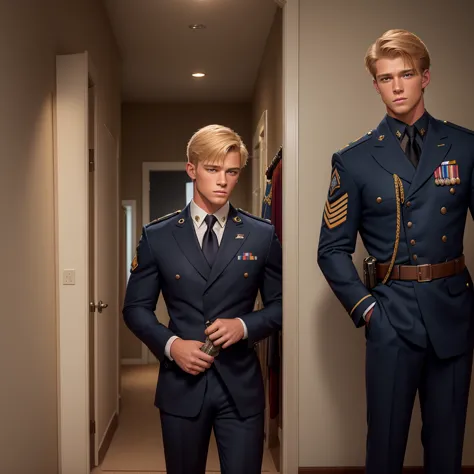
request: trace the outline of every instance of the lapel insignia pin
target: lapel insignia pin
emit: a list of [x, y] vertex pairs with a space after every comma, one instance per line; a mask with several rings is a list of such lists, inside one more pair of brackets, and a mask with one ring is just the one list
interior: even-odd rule
[[420, 131], [420, 135], [423, 136], [424, 136], [424, 135], [426, 132], [424, 128], [423, 127]]
[[383, 141], [385, 137], [384, 135], [380, 135], [378, 138], [379, 141]]
[[196, 222], [199, 222], [200, 218], [197, 214], [195, 217]]
[[398, 129], [396, 132], [397, 139], [398, 138], [400, 138], [402, 134], [401, 133]]
[[178, 224], [183, 224], [185, 221], [185, 219], [181, 218], [180, 220], [179, 218]]
[[244, 239], [245, 235], [244, 237], [244, 234], [237, 234], [235, 238], [236, 239]]
[[242, 221], [242, 219], [238, 216], [237, 216], [233, 218], [233, 221], [237, 223], [241, 223]]
[[255, 256], [250, 252], [245, 252], [247, 253], [243, 253], [243, 255], [239, 255], [238, 258], [238, 260], [244, 260], [242, 261], [253, 260], [257, 260], [257, 256]]
[[461, 182], [459, 174], [459, 169], [456, 160], [442, 162], [440, 166], [434, 171], [435, 183], [438, 186], [445, 186], [451, 185], [460, 184]]

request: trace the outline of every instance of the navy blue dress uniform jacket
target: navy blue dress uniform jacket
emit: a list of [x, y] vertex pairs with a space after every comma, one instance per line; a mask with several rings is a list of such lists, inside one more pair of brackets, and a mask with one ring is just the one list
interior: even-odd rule
[[[214, 362], [215, 367], [233, 398], [240, 416], [247, 417], [263, 411], [265, 402], [262, 376], [255, 344], [281, 328], [282, 318], [281, 246], [276, 236], [274, 226], [266, 221], [230, 206], [229, 215], [214, 266], [210, 268], [199, 245], [188, 206], [184, 210], [153, 222], [144, 227], [128, 283], [123, 310], [124, 321], [130, 330], [143, 342], [161, 362], [155, 402], [158, 408], [173, 415], [191, 417], [198, 415], [203, 402], [206, 386], [206, 374], [189, 375], [163, 354], [168, 338], [174, 335], [186, 340], [205, 341], [205, 323], [220, 318], [241, 318], [247, 326], [248, 338], [220, 351]], [[161, 290], [171, 319], [168, 328], [159, 323], [154, 313]], [[265, 308], [254, 312], [254, 303], [259, 289]]]
[[[394, 250], [397, 222], [397, 204], [394, 174], [400, 178], [403, 188], [400, 216], [400, 241], [395, 264], [419, 265], [439, 263], [458, 258], [463, 254], [463, 240], [467, 211], [474, 212], [474, 133], [461, 127], [429, 117], [427, 134], [423, 142], [422, 154], [417, 169], [409, 162], [385, 118], [376, 129], [333, 155], [331, 181], [323, 215], [319, 246], [318, 263], [331, 288], [358, 327], [364, 325], [363, 313], [376, 301], [374, 311], [385, 311], [392, 325], [401, 336], [422, 347], [427, 346], [427, 334], [439, 358], [446, 358], [464, 353], [472, 343], [472, 316], [473, 304], [472, 281], [467, 269], [459, 274], [446, 278], [429, 281], [403, 281], [389, 280], [369, 291], [360, 279], [351, 257], [355, 249], [358, 231], [368, 253], [384, 263], [390, 262]], [[437, 185], [435, 173], [443, 162], [456, 163], [460, 184]], [[421, 320], [427, 331], [419, 327]]]

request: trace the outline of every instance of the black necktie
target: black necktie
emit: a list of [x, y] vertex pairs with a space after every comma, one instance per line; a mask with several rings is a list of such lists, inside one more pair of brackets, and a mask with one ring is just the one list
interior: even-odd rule
[[213, 229], [214, 226], [218, 219], [213, 215], [207, 215], [205, 219], [206, 225], [207, 223], [207, 228], [203, 238], [202, 250], [207, 261], [211, 268], [215, 260], [218, 250], [218, 242], [217, 237]]
[[420, 156], [420, 149], [418, 144], [416, 141], [416, 129], [414, 125], [406, 127], [406, 133], [409, 138], [408, 142], [406, 146], [405, 153], [408, 158], [414, 166], [416, 168], [419, 162]]

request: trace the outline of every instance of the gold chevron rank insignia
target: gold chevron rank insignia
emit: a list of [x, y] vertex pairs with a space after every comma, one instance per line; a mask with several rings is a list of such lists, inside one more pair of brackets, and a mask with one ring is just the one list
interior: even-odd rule
[[324, 218], [325, 222], [329, 229], [332, 229], [340, 225], [345, 222], [347, 218], [348, 200], [348, 193], [346, 193], [333, 202], [326, 201], [324, 212]]

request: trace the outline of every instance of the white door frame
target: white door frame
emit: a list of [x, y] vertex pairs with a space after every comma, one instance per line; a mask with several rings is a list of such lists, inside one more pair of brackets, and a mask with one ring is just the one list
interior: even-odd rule
[[283, 324], [282, 337], [283, 341], [282, 372], [283, 381], [282, 420], [282, 440], [281, 453], [282, 457], [281, 474], [297, 474], [299, 465], [299, 370], [299, 345], [298, 341], [299, 319], [299, 251], [299, 187], [298, 148], [299, 82], [299, 0], [275, 0], [283, 9], [283, 139], [282, 180], [283, 198], [282, 202], [283, 262]]
[[[57, 88], [55, 114], [55, 131], [56, 139], [55, 168], [56, 250], [58, 255], [56, 272], [58, 337], [58, 419], [59, 441], [59, 469], [62, 474], [88, 474], [90, 467], [89, 440], [89, 335], [88, 325], [89, 315], [89, 275], [88, 254], [89, 250], [88, 199], [89, 160], [88, 131], [88, 80], [90, 76], [97, 87], [97, 74], [88, 53], [60, 55], [56, 57], [56, 80]], [[75, 285], [64, 286], [62, 281], [64, 269], [75, 269]], [[82, 87], [84, 93], [83, 97], [76, 97], [68, 92]], [[95, 134], [95, 149], [97, 152], [97, 134]], [[97, 126], [97, 107], [95, 122]]]
[[130, 243], [128, 240], [128, 235], [125, 236], [126, 247], [126, 251], [128, 254], [128, 243], [130, 246], [131, 254], [128, 262], [126, 256], [125, 259], [127, 282], [129, 274], [128, 270], [133, 258], [134, 252], [137, 246], [137, 237], [136, 233], [137, 227], [137, 207], [136, 200], [122, 200], [121, 203], [124, 208], [131, 208], [131, 228]]
[[[125, 277], [125, 283], [127, 286], [130, 273], [130, 268], [137, 245], [137, 200], [123, 200], [121, 201], [123, 208], [131, 208], [131, 224], [130, 222], [131, 231], [130, 240], [128, 237], [128, 227], [126, 227], [126, 235], [124, 236], [125, 242], [126, 254], [124, 258], [125, 266], [124, 271], [126, 272]], [[119, 366], [126, 365], [141, 365], [143, 362], [142, 358], [143, 348], [142, 344], [142, 350], [139, 357], [135, 358], [120, 358]], [[129, 244], [131, 248], [127, 248]], [[130, 254], [127, 250], [131, 250]]]
[[[150, 187], [150, 171], [186, 171], [186, 162], [182, 162], [142, 162], [142, 225], [144, 226], [149, 223], [150, 207], [150, 201], [149, 197]], [[146, 345], [142, 343], [142, 363], [147, 364], [156, 362], [156, 359]], [[170, 209], [170, 213], [174, 210]]]

